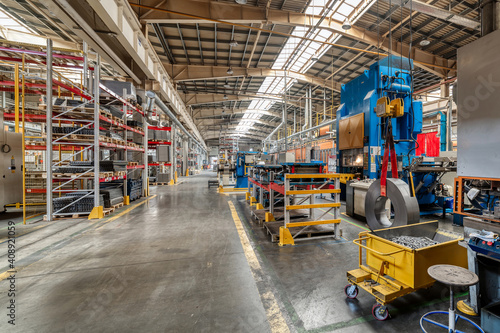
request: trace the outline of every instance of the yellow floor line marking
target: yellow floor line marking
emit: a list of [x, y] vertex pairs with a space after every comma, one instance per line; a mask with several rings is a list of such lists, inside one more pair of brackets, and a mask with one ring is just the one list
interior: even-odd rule
[[154, 195], [150, 197], [149, 197], [145, 200], [125, 210], [114, 216], [103, 222], [103, 225], [100, 226], [96, 228], [97, 230], [103, 227], [108, 223], [111, 222], [128, 213], [139, 206], [143, 204], [156, 197], [158, 195]]
[[[113, 221], [134, 209], [147, 202], [157, 196], [158, 195], [154, 195], [149, 197], [145, 200], [141, 202], [114, 216], [103, 222], [104, 223], [112, 222]], [[22, 270], [32, 265], [45, 258], [46, 258], [46, 256], [44, 257], [39, 259], [26, 266], [19, 266], [15, 268], [15, 271], [10, 271], [8, 270], [0, 274], [0, 281], [2, 281], [8, 278], [11, 274], [15, 273], [16, 274], [20, 272]], [[97, 230], [103, 226], [105, 225], [103, 225], [93, 229], [89, 229], [83, 232], [76, 237], [79, 237], [91, 230]], [[97, 221], [91, 223], [92, 225], [103, 221], [99, 220], [95, 220]], [[50, 253], [51, 254], [52, 254], [62, 249], [63, 248], [60, 248], [55, 251]]]
[[[264, 306], [270, 327], [272, 333], [283, 333], [290, 332], [285, 320], [280, 309], [274, 294], [269, 290], [260, 295], [263, 304], [268, 306]], [[260, 279], [254, 271], [262, 271], [261, 267], [256, 255], [251, 245], [244, 229], [242, 223], [232, 202], [228, 200], [228, 202], [232, 215], [247, 261], [249, 264], [253, 276], [256, 281]]]

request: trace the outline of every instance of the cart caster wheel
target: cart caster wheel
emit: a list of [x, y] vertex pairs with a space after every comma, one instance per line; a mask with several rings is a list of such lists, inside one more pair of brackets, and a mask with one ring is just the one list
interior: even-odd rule
[[377, 304], [374, 305], [372, 309], [372, 314], [374, 317], [376, 319], [380, 321], [385, 321], [389, 316], [389, 311], [387, 308], [387, 307], [377, 303]]
[[349, 284], [345, 286], [344, 291], [346, 296], [351, 299], [355, 299], [358, 295], [359, 290], [357, 286], [355, 285]]

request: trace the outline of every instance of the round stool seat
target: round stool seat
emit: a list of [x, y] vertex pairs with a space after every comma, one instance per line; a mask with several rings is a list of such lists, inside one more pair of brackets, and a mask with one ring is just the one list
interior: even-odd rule
[[[442, 311], [434, 311], [427, 313], [420, 318], [420, 326], [423, 332], [427, 332], [424, 328], [423, 322], [426, 322], [439, 327], [447, 329], [448, 332], [456, 333], [465, 333], [455, 329], [458, 320], [460, 319], [467, 322], [480, 332], [484, 333], [483, 329], [468, 318], [455, 314], [454, 296], [453, 287], [467, 287], [478, 283], [479, 279], [476, 274], [464, 268], [456, 266], [443, 264], [441, 265], [435, 265], [428, 268], [428, 273], [430, 277], [448, 286], [450, 290], [450, 307], [448, 312]], [[430, 319], [429, 317], [437, 314], [448, 314], [448, 324], [446, 325]]]
[[428, 272], [429, 276], [438, 281], [444, 284], [455, 287], [465, 287], [473, 285], [478, 283], [479, 279], [477, 275], [467, 269], [458, 266], [448, 265], [443, 264], [441, 265], [435, 265], [428, 268]]

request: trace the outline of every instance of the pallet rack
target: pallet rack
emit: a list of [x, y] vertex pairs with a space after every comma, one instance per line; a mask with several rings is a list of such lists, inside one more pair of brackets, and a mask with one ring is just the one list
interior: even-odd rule
[[[279, 246], [294, 245], [296, 240], [329, 237], [336, 239], [340, 237], [338, 226], [340, 222], [340, 185], [341, 179], [347, 176], [343, 174], [285, 174], [283, 181], [275, 181], [264, 184], [250, 178], [246, 198], [250, 203], [252, 213], [263, 225], [271, 236], [272, 241], [279, 241]], [[315, 195], [321, 196], [324, 194], [332, 194], [332, 201], [325, 203], [315, 203]], [[322, 225], [333, 225], [333, 230], [317, 229]], [[268, 208], [264, 210], [264, 200], [267, 195], [269, 203]], [[333, 215], [333, 219], [321, 219], [328, 214]], [[327, 208], [327, 210], [319, 212], [322, 208]], [[283, 205], [276, 208], [279, 203]]]
[[[83, 93], [82, 85], [69, 80], [65, 75], [74, 76], [80, 66], [76, 65], [69, 68], [59, 67], [57, 71], [53, 71], [51, 83], [47, 84], [46, 76], [47, 68], [43, 62], [47, 57], [47, 53], [33, 50], [29, 49], [17, 48], [2, 48], [9, 56], [6, 60], [2, 61], [2, 65], [15, 70], [2, 73], [4, 79], [0, 84], [0, 88], [3, 93], [2, 103], [4, 120], [14, 125], [14, 132], [22, 134], [22, 168], [18, 168], [18, 172], [22, 172], [22, 198], [19, 202], [8, 205], [23, 209], [23, 220], [24, 224], [28, 219], [45, 213], [47, 199], [45, 162], [47, 154], [46, 137], [43, 136], [44, 128], [47, 118], [45, 111], [39, 108], [40, 96], [44, 96], [47, 89], [59, 97], [68, 97], [72, 98], [76, 95], [81, 99], [89, 94]], [[58, 50], [57, 58], [79, 62], [84, 60], [80, 50]], [[55, 145], [55, 151], [58, 155], [59, 160], [66, 158], [75, 151], [79, 150], [82, 146], [67, 146]], [[12, 99], [7, 98], [6, 93], [12, 93]], [[58, 67], [59, 62], [53, 64]]]
[[[96, 54], [94, 66], [89, 66], [85, 44], [84, 51], [59, 49], [53, 55], [52, 42], [48, 40], [46, 52], [36, 51], [36, 60], [31, 59], [35, 51], [21, 48], [11, 49], [9, 66], [16, 69], [11, 71], [12, 81], [0, 81], [0, 90], [12, 92], [12, 108], [5, 108], [6, 100], [4, 93], [2, 100], [5, 121], [13, 122], [16, 132], [20, 131], [23, 135], [23, 201], [11, 205], [20, 208], [22, 205], [24, 223], [31, 217], [45, 213], [48, 220], [61, 216], [75, 216], [69, 209], [93, 196], [94, 200], [88, 211], [78, 211], [78, 215], [87, 214], [91, 217], [102, 217], [105, 212], [99, 201], [100, 186], [104, 183], [119, 182], [124, 191], [124, 202], [128, 204], [127, 189], [127, 178], [142, 179], [142, 195], [147, 195], [147, 157], [145, 153], [147, 145], [147, 129], [127, 125], [126, 120], [132, 115], [139, 114], [143, 117], [142, 109], [110, 90], [100, 82], [100, 57]], [[127, 164], [123, 171], [111, 172], [100, 172], [100, 162], [113, 159], [117, 154], [122, 156]], [[107, 94], [105, 103], [117, 105], [123, 112], [122, 119], [114, 116], [100, 105], [101, 93]], [[81, 195], [77, 200], [55, 209], [53, 200], [71, 193]], [[71, 164], [86, 162], [81, 172], [57, 172]], [[52, 68], [61, 64], [53, 62], [53, 57], [69, 60], [77, 64], [68, 69], [64, 67]], [[123, 140], [100, 135], [102, 130], [107, 130], [122, 134]], [[126, 139], [129, 133], [141, 136], [140, 142], [130, 142]], [[79, 77], [79, 84], [65, 76]], [[92, 91], [86, 88], [92, 83]], [[135, 154], [136, 158], [127, 157]], [[52, 129], [58, 129], [57, 134]]]
[[[176, 179], [173, 165], [176, 164], [172, 162], [175, 158], [172, 142], [172, 127], [164, 126], [166, 127], [150, 126], [148, 128], [149, 132], [148, 139], [148, 155], [151, 156], [154, 154], [153, 163], [149, 163], [149, 175], [152, 177], [156, 177], [156, 181], [151, 184], [153, 185], [161, 185], [174, 184]], [[159, 160], [157, 151], [160, 146], [170, 146], [168, 159], [163, 160]], [[161, 173], [169, 173], [170, 177], [168, 182], [160, 182], [157, 175]]]

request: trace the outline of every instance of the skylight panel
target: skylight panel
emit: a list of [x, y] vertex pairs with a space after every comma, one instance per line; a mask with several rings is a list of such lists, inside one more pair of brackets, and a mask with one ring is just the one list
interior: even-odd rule
[[[303, 26], [297, 26], [291, 33], [294, 37], [290, 37], [287, 41], [271, 67], [273, 69], [288, 69], [295, 72], [304, 73], [308, 71], [318, 59], [322, 57], [331, 47], [320, 42], [327, 41], [331, 43], [336, 43], [341, 36], [325, 29], [317, 29], [311, 34], [311, 28]], [[337, 1], [331, 5], [330, 10], [325, 7], [330, 0], [312, 0], [305, 12], [306, 14], [323, 15], [329, 16], [338, 21], [343, 22], [354, 13], [355, 8], [361, 4], [361, 0], [353, 0]], [[284, 86], [285, 79], [281, 77], [278, 78], [267, 77], [262, 84], [258, 91], [259, 94], [266, 94], [279, 95], [285, 92], [297, 81], [293, 79], [287, 81], [287, 87]], [[273, 99], [255, 99], [250, 103], [249, 110], [269, 110], [275, 102]], [[350, 17], [352, 23], [356, 22], [359, 16], [375, 1], [371, 0], [362, 5], [365, 8], [355, 15], [357, 17]], [[252, 126], [242, 126], [242, 121], [237, 128], [238, 131], [244, 131]], [[305, 37], [317, 40], [315, 41], [305, 41], [300, 38]], [[245, 122], [252, 118], [244, 116]], [[263, 116], [258, 113], [254, 113], [260, 117]]]
[[356, 8], [361, 2], [363, 0], [344, 0], [344, 2]]
[[12, 17], [2, 10], [0, 10], [0, 26], [4, 27], [4, 28], [21, 32], [30, 33], [34, 33], [24, 25], [12, 18]]
[[344, 22], [346, 18], [345, 16], [339, 13], [336, 13], [332, 15], [332, 18], [335, 20], [339, 21]]
[[354, 11], [354, 8], [350, 6], [345, 3], [344, 3], [338, 8], [337, 12], [338, 12], [343, 15], [347, 17]]

